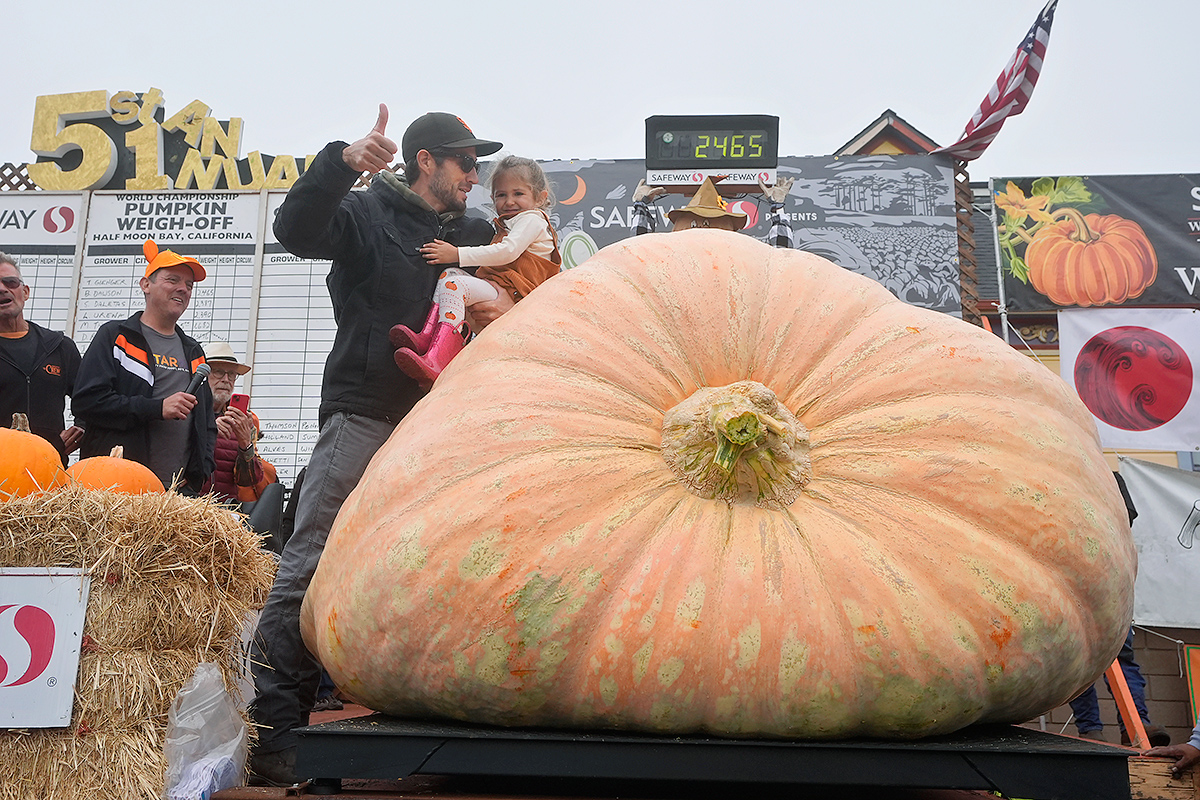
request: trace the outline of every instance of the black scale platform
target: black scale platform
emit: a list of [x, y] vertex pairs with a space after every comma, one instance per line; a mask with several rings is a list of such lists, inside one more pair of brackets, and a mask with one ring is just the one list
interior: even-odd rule
[[684, 784], [698, 790], [706, 784], [789, 787], [883, 787], [907, 789], [969, 789], [999, 792], [1002, 797], [1044, 800], [1129, 800], [1128, 749], [1014, 726], [981, 726], [940, 737], [908, 742], [868, 740], [809, 742], [654, 736], [628, 733], [498, 728], [452, 723], [414, 721], [376, 714], [300, 728], [297, 760], [305, 773], [332, 784], [345, 779], [398, 779], [416, 775], [487, 776], [495, 779], [540, 778], [560, 787], [572, 781], [618, 786]]

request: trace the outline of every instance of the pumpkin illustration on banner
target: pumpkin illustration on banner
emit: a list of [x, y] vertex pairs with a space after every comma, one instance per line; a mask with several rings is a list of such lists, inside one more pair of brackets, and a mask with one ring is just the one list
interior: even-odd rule
[[1068, 700], [1111, 665], [1129, 629], [1136, 558], [1123, 501], [1103, 456], [1093, 420], [1067, 383], [974, 325], [900, 302], [878, 284], [809, 253], [771, 248], [744, 235], [712, 229], [642, 236], [604, 248], [586, 263], [543, 284], [467, 346], [384, 444], [339, 513], [302, 608], [303, 637], [342, 690], [363, 704], [391, 714], [496, 724], [818, 739], [857, 736], [917, 738], [984, 722], [1021, 722]]
[[1026, 261], [1033, 286], [1057, 305], [1076, 305], [1082, 307], [1117, 304], [1139, 297], [1157, 276], [1157, 261], [1155, 252], [1141, 227], [1135, 222], [1113, 215], [1080, 214], [1073, 209], [1063, 208], [1054, 217], [1057, 221], [1039, 231], [1026, 249]]
[[1140, 297], [1157, 277], [1157, 253], [1138, 222], [1115, 215], [1084, 214], [1067, 203], [1082, 205], [1093, 201], [1093, 196], [1080, 178], [1042, 178], [1032, 184], [1032, 196], [1026, 197], [1020, 188], [1009, 180], [1005, 193], [997, 193], [996, 204], [1005, 214], [998, 231], [1000, 245], [1011, 274], [1030, 285], [1056, 305], [1087, 307], [1120, 304]]

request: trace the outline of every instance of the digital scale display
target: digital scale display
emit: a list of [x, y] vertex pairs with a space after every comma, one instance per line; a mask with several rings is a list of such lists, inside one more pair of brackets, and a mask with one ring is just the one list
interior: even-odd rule
[[709, 115], [705, 116], [657, 116], [646, 119], [646, 170], [748, 170], [777, 168], [778, 158], [778, 117], [763, 115]]

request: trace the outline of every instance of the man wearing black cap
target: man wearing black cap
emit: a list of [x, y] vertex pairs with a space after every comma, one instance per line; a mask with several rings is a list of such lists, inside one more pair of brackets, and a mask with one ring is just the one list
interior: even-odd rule
[[[393, 428], [423, 395], [415, 381], [396, 368], [388, 331], [398, 323], [419, 330], [428, 314], [440, 268], [427, 264], [419, 249], [434, 238], [465, 246], [490, 243], [494, 232], [486, 221], [464, 217], [467, 194], [478, 181], [477, 158], [497, 152], [502, 144], [478, 138], [460, 118], [446, 113], [427, 113], [410, 124], [402, 139], [403, 178], [387, 169], [399, 149], [386, 135], [387, 107], [381, 104], [376, 126], [355, 143], [334, 142], [325, 147], [290, 190], [274, 221], [275, 236], [292, 253], [305, 259], [330, 259], [334, 263], [326, 280], [338, 329], [324, 369], [320, 410], [320, 431], [299, 497], [294, 533], [287, 543], [255, 637], [256, 657], [252, 659], [257, 695], [250, 711], [260, 727], [259, 742], [251, 758], [251, 782], [281, 785], [295, 782], [296, 728], [306, 725], [318, 688], [321, 667], [305, 649], [299, 630], [299, 609], [337, 511]], [[474, 328], [483, 327], [513, 305], [503, 297], [470, 307]], [[350, 192], [363, 171], [376, 175], [367, 192]]]

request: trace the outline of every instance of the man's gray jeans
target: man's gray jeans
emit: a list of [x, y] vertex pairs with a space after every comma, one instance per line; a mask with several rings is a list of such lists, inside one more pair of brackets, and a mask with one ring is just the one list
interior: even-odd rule
[[263, 610], [253, 642], [252, 672], [257, 693], [250, 714], [260, 727], [257, 752], [268, 753], [295, 747], [297, 739], [294, 729], [308, 725], [309, 714], [316, 697], [322, 667], [308, 651], [300, 637], [299, 616], [303, 598], [314, 573], [338, 510], [360, 479], [372, 457], [396, 427], [388, 422], [336, 411], [322, 427], [307, 468], [298, 501], [295, 529], [284, 549], [277, 574]]

